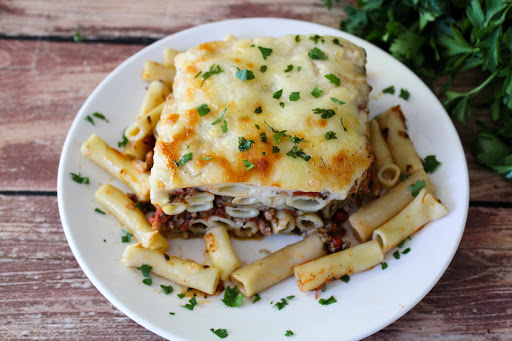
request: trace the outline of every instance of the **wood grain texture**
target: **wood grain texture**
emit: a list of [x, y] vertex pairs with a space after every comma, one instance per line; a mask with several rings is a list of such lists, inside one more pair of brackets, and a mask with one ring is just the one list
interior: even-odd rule
[[210, 22], [234, 18], [253, 17], [278, 17], [299, 19], [314, 22], [333, 27], [338, 27], [340, 18], [344, 14], [341, 6], [337, 6], [330, 12], [317, 0], [274, 1], [270, 0], [244, 0], [174, 1], [154, 0], [144, 1], [130, 0], [121, 2], [97, 0], [81, 1], [49, 0], [0, 0], [0, 32], [10, 35], [45, 36], [63, 36], [72, 37], [72, 33], [80, 24], [82, 33], [86, 38], [145, 37], [158, 38], [191, 27]]
[[[115, 308], [96, 290], [82, 272], [69, 249], [59, 221], [56, 198], [39, 196], [0, 196], [0, 201], [4, 204], [0, 208], [0, 339], [10, 340], [15, 339], [33, 340], [38, 339], [66, 340], [73, 339], [102, 340], [124, 340], [128, 339], [149, 340], [163, 340], [136, 324]], [[438, 284], [417, 306], [399, 320], [373, 336], [368, 340], [467, 340], [510, 340], [512, 328], [512, 224], [510, 219], [512, 209], [486, 208], [471, 208], [465, 233], [458, 251], [452, 263]]]

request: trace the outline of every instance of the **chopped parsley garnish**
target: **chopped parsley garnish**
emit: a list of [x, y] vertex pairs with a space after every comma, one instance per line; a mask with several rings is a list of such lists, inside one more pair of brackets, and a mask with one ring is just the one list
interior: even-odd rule
[[82, 43], [84, 39], [83, 35], [81, 34], [79, 30], [80, 30], [82, 26], [80, 25], [79, 25], [77, 30], [73, 31], [73, 41], [78, 43]]
[[262, 155], [265, 156], [266, 154], [266, 152], [262, 152]]
[[119, 148], [124, 147], [128, 144], [128, 140], [125, 135], [125, 130], [123, 130], [122, 135], [122, 140], [117, 143], [118, 147]]
[[291, 331], [291, 330], [287, 330], [284, 335], [287, 336], [291, 336], [295, 334]]
[[[300, 143], [306, 139], [304, 138], [300, 138], [296, 136], [287, 136], [290, 137], [291, 142], [292, 142], [296, 144]], [[307, 142], [309, 141], [304, 141]]]
[[350, 281], [350, 277], [349, 275], [345, 275], [340, 278], [341, 280], [342, 281], [346, 283], [348, 283]]
[[412, 250], [410, 248], [406, 248], [403, 252], [402, 250], [402, 254], [406, 254], [410, 252]]
[[211, 159], [213, 157], [207, 157], [203, 156], [201, 159], [206, 160], [207, 160], [207, 161]]
[[341, 116], [340, 121], [341, 119], [341, 124], [345, 132], [347, 132], [348, 131], [346, 127], [345, 127], [343, 122], [343, 118]]
[[233, 287], [235, 288], [227, 287], [224, 293], [224, 297], [222, 300], [226, 306], [231, 307], [241, 307], [243, 303], [243, 294], [239, 292], [238, 286]]
[[131, 238], [133, 237], [133, 234], [123, 229], [121, 229], [121, 230], [123, 234], [121, 238], [122, 242], [123, 243], [127, 243], [131, 242]]
[[169, 312], [169, 315], [175, 315], [175, 313], [173, 312]]
[[332, 102], [342, 105], [346, 103], [342, 101], [333, 97], [330, 97], [330, 98]]
[[302, 66], [298, 66], [297, 68], [298, 72], [300, 72], [302, 68]]
[[183, 307], [187, 309], [192, 311], [197, 304], [197, 302], [195, 296], [193, 297], [187, 302], [190, 302], [182, 306]]
[[199, 71], [194, 77], [195, 78], [197, 78], [202, 72], [203, 71]]
[[321, 290], [323, 292], [324, 292], [328, 289], [327, 288], [326, 284], [323, 284]]
[[246, 70], [238, 70], [236, 73], [236, 77], [243, 81], [250, 80], [255, 78], [254, 73], [250, 70]]
[[334, 131], [329, 131], [325, 133], [324, 136], [326, 140], [332, 140], [337, 139], [336, 134]]
[[253, 111], [258, 114], [262, 113], [262, 107], [260, 106], [258, 107]]
[[344, 47], [342, 46], [344, 45], [340, 44], [339, 39], [335, 38], [332, 42], [337, 45], [341, 47]]
[[141, 203], [139, 202], [135, 202], [134, 204], [138, 209], [142, 211], [143, 209], [143, 207]]
[[259, 46], [258, 47], [262, 55], [264, 60], [265, 60], [271, 55], [273, 50], [271, 48], [267, 48]]
[[216, 335], [220, 338], [223, 339], [227, 337], [228, 335], [227, 330], [225, 329], [219, 329], [215, 330], [214, 328], [209, 329]]
[[297, 35], [295, 37], [295, 42], [298, 42], [296, 43], [300, 42], [300, 37], [301, 36]]
[[322, 157], [320, 157], [320, 159], [324, 167], [325, 169], [326, 167], [325, 163]]
[[400, 91], [399, 97], [403, 98], [404, 100], [408, 100], [410, 96], [410, 93], [405, 89], [401, 88]]
[[223, 133], [226, 133], [228, 130], [227, 126], [227, 122], [225, 119], [222, 125], [221, 124], [221, 129]]
[[205, 81], [205, 80], [216, 74], [219, 74], [223, 72], [223, 71], [219, 65], [214, 64], [212, 65], [211, 65], [208, 71], [204, 73], [203, 73], [202, 77], [203, 81], [202, 80], [201, 86], [201, 88]]
[[265, 132], [261, 132], [263, 133], [260, 133], [260, 138], [261, 142], [266, 143], [267, 141], [267, 137]]
[[319, 302], [319, 304], [324, 305], [329, 305], [337, 302], [335, 298], [333, 297], [335, 296], [332, 296], [327, 299], [321, 299], [317, 302]]
[[171, 285], [167, 286], [163, 285], [160, 285], [161, 288], [163, 293], [167, 295], [173, 292], [174, 289], [173, 288]]
[[[318, 35], [310, 36], [309, 39], [313, 41], [314, 41], [314, 42], [316, 45], [321, 38], [322, 38], [321, 36], [317, 34]], [[322, 41], [323, 43], [323, 38]]]
[[298, 101], [300, 98], [300, 92], [292, 92], [289, 96], [289, 100], [292, 101]]
[[152, 266], [145, 264], [143, 264], [143, 265], [137, 268], [137, 269], [141, 271], [143, 276], [146, 277], [150, 277], [150, 271], [152, 270]]
[[390, 94], [394, 94], [395, 93], [395, 89], [394, 86], [390, 86], [382, 90], [382, 93]]
[[283, 89], [281, 89], [277, 91], [273, 94], [272, 98], [273, 97], [275, 99], [280, 99], [282, 95], [283, 91]]
[[408, 178], [409, 176], [408, 174], [404, 173], [402, 173], [400, 177], [401, 182], [402, 181]]
[[428, 155], [423, 161], [423, 166], [426, 173], [433, 173], [441, 164], [441, 162], [437, 161], [436, 156], [434, 155]]
[[261, 301], [261, 296], [259, 294], [255, 294], [254, 297], [253, 304], [259, 301], [260, 299]]
[[292, 71], [294, 67], [294, 65], [290, 65], [292, 64], [288, 65], [286, 69], [283, 71], [286, 73]]
[[267, 70], [267, 65], [262, 65], [260, 68], [260, 72], [265, 73]]
[[296, 296], [293, 295], [289, 295], [291, 296], [288, 296], [285, 298], [289, 300], [294, 298]]
[[[286, 298], [282, 298], [280, 302], [278, 302], [273, 306], [278, 308], [278, 310], [282, 310], [286, 305], [288, 305], [287, 299], [288, 299], [288, 297]], [[290, 297], [293, 298], [293, 297], [294, 296]]]
[[276, 146], [272, 146], [272, 153], [278, 153], [280, 152], [280, 148]]
[[[229, 106], [229, 104], [228, 104], [221, 114], [221, 116], [216, 120], [211, 123], [211, 125], [214, 125], [218, 123], [223, 119], [226, 112]], [[225, 132], [224, 129], [223, 132]]]
[[397, 249], [393, 254], [393, 255], [395, 259], [399, 259], [400, 257], [400, 253]]
[[324, 75], [324, 77], [330, 81], [330, 83], [331, 83], [337, 86], [340, 86], [340, 78], [331, 73], [329, 74]]
[[401, 248], [404, 244], [406, 240], [405, 238], [404, 240], [402, 240], [399, 244], [398, 242], [397, 247]]
[[306, 155], [302, 149], [298, 149], [297, 146], [298, 145], [294, 145], [290, 151], [285, 155], [287, 155], [293, 158], [297, 158], [298, 157], [306, 161], [309, 161], [311, 158], [311, 156]]
[[284, 102], [280, 102], [279, 104], [281, 108], [284, 108], [285, 104]]
[[105, 215], [105, 212], [98, 208], [95, 208], [94, 211], [103, 215]]
[[409, 190], [410, 190], [413, 197], [416, 197], [419, 193], [424, 187], [425, 186], [425, 182], [424, 180], [420, 180], [415, 183], [409, 186]]
[[142, 280], [142, 284], [143, 283], [146, 285], [151, 286], [152, 284], [152, 278], [146, 278]]
[[255, 124], [255, 126], [259, 131], [260, 127], [258, 124]]
[[308, 51], [308, 56], [313, 60], [327, 60], [328, 58], [323, 51], [315, 47], [309, 53]]
[[312, 110], [314, 114], [320, 114], [322, 119], [327, 119], [332, 117], [336, 114], [334, 110], [332, 109], [328, 109], [314, 108], [316, 109], [312, 109]]
[[89, 184], [89, 177], [83, 177], [79, 174], [81, 173], [76, 174], [71, 172], [70, 175], [71, 175], [71, 179], [75, 182], [81, 184]]
[[244, 137], [238, 137], [239, 147], [238, 145], [238, 150], [242, 152], [244, 152], [250, 149], [251, 145], [255, 143], [253, 140], [248, 140]]
[[249, 161], [245, 159], [243, 161], [244, 166], [245, 166], [247, 171], [248, 171], [254, 167], [254, 164]]
[[192, 160], [193, 154], [192, 152], [185, 154], [176, 162], [181, 166], [182, 166], [186, 163]]
[[311, 93], [312, 96], [316, 98], [320, 97], [324, 92], [318, 88], [318, 86], [317, 84]]
[[92, 115], [97, 118], [105, 121], [108, 123], [109, 123], [109, 120], [102, 114], [98, 112], [94, 112]]
[[382, 270], [385, 270], [388, 266], [386, 262], [382, 262], [381, 265]]
[[95, 123], [91, 116], [89, 115], [87, 115], [86, 118], [86, 120], [92, 124], [93, 125], [95, 125]]
[[200, 117], [207, 115], [211, 110], [209, 109], [207, 104], [205, 103], [200, 105], [196, 108]]
[[185, 295], [184, 293], [181, 293], [176, 295], [181, 299], [186, 296]]

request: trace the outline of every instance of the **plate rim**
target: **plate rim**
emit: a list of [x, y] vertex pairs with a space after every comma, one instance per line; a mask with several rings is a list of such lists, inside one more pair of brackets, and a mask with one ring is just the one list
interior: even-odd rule
[[[104, 78], [89, 95], [77, 112], [72, 124], [69, 129], [61, 151], [58, 168], [57, 189], [57, 196], [60, 220], [69, 246], [74, 256], [82, 270], [94, 286], [105, 298], [130, 319], [159, 336], [165, 337], [169, 336], [169, 331], [160, 328], [148, 319], [134, 312], [112, 294], [102, 284], [100, 279], [94, 276], [90, 267], [82, 257], [80, 252], [72, 237], [69, 229], [70, 223], [63, 208], [64, 172], [66, 156], [71, 150], [70, 146], [72, 138], [70, 132], [75, 130], [80, 121], [77, 119], [80, 114], [106, 85], [113, 78], [128, 64], [149, 49], [153, 49], [164, 44], [166, 40], [184, 35], [192, 34], [197, 31], [210, 27], [227, 24], [242, 24], [251, 21], [257, 21], [290, 22], [309, 25], [312, 29], [335, 30], [349, 36], [351, 40], [357, 44], [361, 42], [371, 45], [392, 58], [404, 68], [410, 77], [423, 86], [423, 91], [428, 91], [439, 102], [438, 98], [417, 75], [404, 64], [379, 47], [363, 39], [346, 32], [327, 26], [316, 23], [295, 19], [272, 17], [250, 17], [215, 21], [191, 27], [166, 36], [146, 46], [130, 56], [121, 63]], [[464, 162], [464, 174], [460, 175], [466, 178], [463, 196], [467, 199], [462, 202], [463, 216], [461, 220], [462, 227], [457, 237], [456, 245], [449, 254], [449, 259], [431, 282], [409, 305], [397, 314], [390, 314], [380, 323], [375, 324], [373, 328], [369, 328], [359, 334], [364, 338], [369, 336], [383, 329], [401, 318], [418, 304], [433, 288], [444, 274], [451, 263], [459, 247], [466, 226], [469, 207], [470, 189], [468, 166], [461, 140], [453, 122], [442, 105], [443, 112], [449, 119], [450, 124], [448, 127], [460, 142], [457, 146]], [[174, 340], [187, 340], [176, 334], [171, 335]]]

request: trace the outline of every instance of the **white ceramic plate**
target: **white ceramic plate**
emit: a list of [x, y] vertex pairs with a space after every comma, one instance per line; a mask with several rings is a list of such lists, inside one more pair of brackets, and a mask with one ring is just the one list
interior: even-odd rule
[[[358, 38], [331, 28], [301, 21], [282, 19], [255, 18], [224, 21], [195, 27], [167, 37], [145, 48], [124, 62], [99, 85], [81, 108], [70, 130], [63, 148], [58, 177], [58, 201], [63, 228], [74, 255], [87, 276], [100, 292], [119, 309], [138, 323], [157, 334], [172, 340], [219, 340], [209, 329], [226, 328], [229, 334], [227, 340], [266, 340], [283, 338], [286, 330], [293, 330], [295, 340], [323, 339], [334, 335], [337, 340], [363, 338], [389, 325], [415, 306], [433, 287], [447, 268], [457, 248], [463, 232], [468, 211], [469, 189], [467, 166], [461, 143], [450, 119], [438, 100], [424, 83], [402, 64], [380, 49]], [[365, 48], [368, 56], [368, 82], [373, 87], [370, 104], [372, 117], [393, 105], [400, 104], [407, 118], [409, 133], [420, 156], [435, 154], [443, 164], [431, 177], [440, 198], [450, 211], [449, 215], [430, 224], [405, 244], [412, 251], [396, 261], [390, 252], [386, 255], [387, 269], [383, 271], [380, 266], [364, 273], [352, 275], [349, 283], [338, 281], [328, 283], [328, 290], [320, 294], [320, 298], [335, 297], [338, 302], [327, 306], [319, 305], [313, 293], [300, 293], [293, 277], [261, 293], [262, 300], [254, 304], [247, 298], [241, 308], [230, 308], [224, 305], [217, 296], [197, 299], [199, 303], [192, 312], [180, 306], [186, 304], [188, 299], [180, 299], [175, 295], [183, 289], [173, 284], [175, 292], [167, 296], [160, 292], [159, 284], [172, 284], [155, 276], [151, 287], [142, 284], [141, 272], [121, 265], [120, 259], [126, 244], [121, 243], [120, 225], [113, 216], [95, 213], [94, 191], [105, 182], [129, 190], [79, 153], [79, 147], [90, 134], [96, 133], [114, 147], [120, 139], [122, 130], [133, 121], [147, 86], [139, 77], [144, 63], [147, 59], [162, 61], [164, 47], [185, 50], [200, 43], [221, 39], [230, 32], [241, 38], [295, 34], [335, 35], [346, 38]], [[261, 249], [274, 251], [301, 238], [291, 236], [274, 236], [256, 241], [234, 241], [234, 247], [242, 262], [250, 262], [262, 257]], [[202, 263], [209, 262], [201, 240], [171, 240], [170, 253]], [[97, 111], [106, 115], [111, 123], [99, 121], [93, 126], [85, 120], [86, 115]], [[90, 178], [90, 185], [79, 185], [70, 179], [69, 172], [79, 172]], [[290, 295], [296, 295], [283, 310], [274, 309], [270, 303]], [[408, 102], [398, 97], [399, 88], [407, 89], [412, 94]], [[382, 95], [381, 90], [393, 84], [398, 92], [394, 95]]]

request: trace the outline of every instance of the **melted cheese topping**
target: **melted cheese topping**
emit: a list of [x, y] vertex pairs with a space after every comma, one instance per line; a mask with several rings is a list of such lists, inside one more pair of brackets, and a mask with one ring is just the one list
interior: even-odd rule
[[[169, 192], [178, 188], [241, 183], [287, 191], [329, 192], [333, 198], [344, 199], [373, 161], [368, 145], [367, 102], [370, 88], [366, 82], [365, 50], [343, 39], [329, 36], [319, 38], [316, 44], [312, 36], [295, 36], [271, 37], [204, 43], [176, 56], [175, 63], [177, 71], [173, 87], [173, 93], [167, 100], [158, 126], [153, 168], [150, 177], [152, 203], [161, 206], [167, 204]], [[308, 161], [286, 155], [295, 146], [290, 137], [304, 138], [296, 147], [310, 157]], [[325, 119], [312, 111], [317, 108], [334, 110], [335, 115]], [[241, 152], [239, 148], [239, 137], [255, 141], [248, 150]], [[255, 78], [242, 81], [236, 74], [238, 70], [251, 70]], [[223, 70], [203, 80], [211, 66], [218, 66]], [[276, 141], [269, 126], [290, 136], [280, 136], [280, 143]], [[206, 103], [211, 111], [200, 117], [197, 107]], [[188, 153], [192, 153], [192, 160], [181, 165], [177, 162]], [[329, 73], [338, 77], [341, 84], [336, 85], [326, 78]], [[228, 105], [224, 118], [219, 123], [211, 125]], [[323, 93], [317, 99], [311, 93], [316, 85]], [[328, 59], [312, 59], [311, 55], [319, 55], [316, 49], [320, 50]], [[323, 136], [329, 131], [335, 132], [337, 138], [328, 140]], [[271, 55], [264, 57], [259, 47], [272, 49]], [[300, 92], [300, 99], [293, 101], [289, 98], [292, 92]], [[272, 96], [282, 88], [282, 95], [278, 100]], [[255, 166], [247, 171], [244, 159]], [[224, 133], [221, 127], [225, 120], [228, 131]], [[265, 133], [267, 141], [262, 143], [260, 133]], [[273, 146], [278, 147], [280, 151], [273, 154]], [[336, 103], [331, 97], [346, 103]], [[254, 113], [260, 106], [262, 113]], [[260, 68], [265, 65], [266, 72]]]

